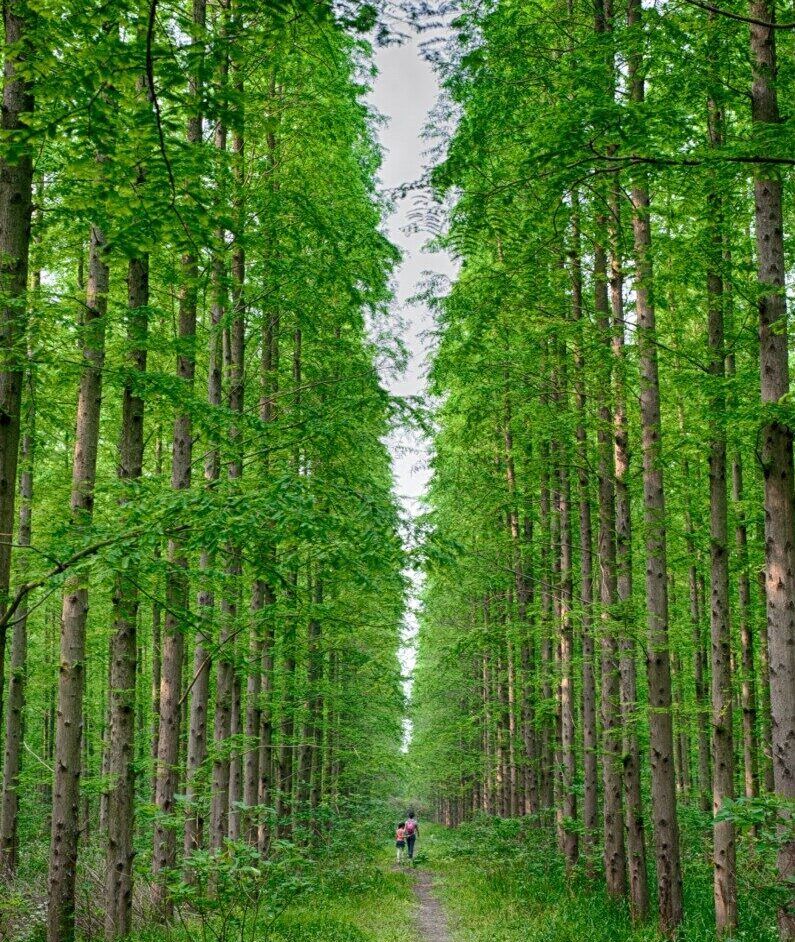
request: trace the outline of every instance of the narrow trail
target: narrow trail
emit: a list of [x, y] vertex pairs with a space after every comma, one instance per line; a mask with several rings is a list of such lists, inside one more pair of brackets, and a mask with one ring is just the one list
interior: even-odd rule
[[433, 892], [433, 876], [431, 871], [424, 869], [417, 869], [414, 873], [414, 881], [413, 888], [420, 907], [417, 916], [417, 928], [422, 942], [452, 942], [446, 915], [440, 903]]

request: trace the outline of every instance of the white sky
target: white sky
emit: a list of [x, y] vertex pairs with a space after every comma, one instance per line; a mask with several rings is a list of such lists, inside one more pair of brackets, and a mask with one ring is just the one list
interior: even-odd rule
[[[382, 186], [389, 190], [420, 178], [427, 162], [422, 134], [430, 110], [435, 104], [439, 94], [439, 86], [432, 68], [421, 56], [415, 36], [400, 46], [378, 49], [375, 58], [379, 73], [369, 100], [388, 121], [380, 130], [379, 137], [383, 150], [383, 163], [380, 174]], [[410, 195], [397, 203], [394, 212], [387, 222], [388, 237], [403, 251], [404, 258], [395, 280], [397, 314], [403, 322], [402, 338], [411, 353], [407, 369], [397, 380], [385, 379], [388, 389], [399, 395], [421, 395], [425, 389], [428, 343], [422, 336], [431, 325], [431, 315], [424, 305], [409, 304], [408, 300], [417, 290], [425, 271], [453, 275], [453, 263], [445, 254], [422, 251], [428, 235], [423, 233], [411, 234], [405, 232], [414, 200]], [[428, 483], [428, 442], [405, 430], [391, 436], [389, 444], [393, 462], [397, 492], [407, 513], [415, 514]], [[416, 630], [416, 598], [412, 598], [406, 624], [406, 648], [400, 653], [404, 669], [409, 672], [415, 663], [412, 639]]]

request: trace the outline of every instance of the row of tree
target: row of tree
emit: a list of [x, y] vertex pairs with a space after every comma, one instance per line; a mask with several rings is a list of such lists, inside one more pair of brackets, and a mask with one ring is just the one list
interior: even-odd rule
[[392, 352], [373, 341], [368, 321], [383, 314], [396, 253], [382, 236], [375, 182], [378, 160], [363, 96], [370, 67], [368, 45], [356, 38], [355, 12], [322, 4], [260, 4], [239, 0], [64, 2], [14, 0], [5, 4], [3, 139], [0, 169], [0, 533], [0, 700], [4, 745], [0, 855], [1, 880], [38, 886], [36, 843], [49, 840], [47, 940], [65, 942], [76, 937], [77, 889], [87, 880], [108, 939], [130, 934], [137, 872], [142, 910], [169, 917], [173, 883], [191, 879], [191, 855], [247, 843], [267, 855], [278, 838], [311, 841], [345, 797], [382, 788], [398, 757], [403, 703], [397, 654], [404, 589], [399, 521], [384, 438], [394, 415], [377, 373]]
[[793, 804], [795, 797], [795, 514], [785, 278], [793, 263], [783, 235], [792, 228], [793, 124], [785, 116], [795, 80], [792, 24], [776, 25], [773, 3], [628, 5], [569, 3], [497, 3], [465, 12], [455, 23], [455, 39], [437, 54], [457, 128], [434, 175], [438, 193], [451, 199], [446, 244], [461, 258], [461, 276], [437, 305], [440, 339], [431, 376], [439, 404], [427, 542], [427, 585], [419, 639], [414, 752], [425, 783], [447, 821], [457, 822], [479, 810], [504, 816], [554, 811], [560, 849], [572, 868], [580, 859], [642, 921], [651, 907], [647, 873], [653, 860], [661, 930], [672, 935], [684, 917], [679, 817], [689, 801], [711, 812], [716, 929], [731, 934], [738, 924], [736, 846], [739, 809], [776, 807], [781, 938], [795, 938]]

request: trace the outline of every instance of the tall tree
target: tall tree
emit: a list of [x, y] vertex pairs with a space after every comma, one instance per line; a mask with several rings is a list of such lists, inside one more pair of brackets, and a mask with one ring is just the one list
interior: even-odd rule
[[[783, 197], [782, 181], [771, 165], [761, 165], [754, 180], [759, 322], [761, 393], [764, 423], [761, 432], [761, 457], [764, 475], [767, 627], [770, 664], [774, 786], [776, 793], [785, 799], [795, 799], [795, 538], [795, 491], [793, 471], [793, 430], [779, 406], [790, 391], [786, 314]], [[753, 123], [760, 133], [781, 122], [776, 85], [777, 76], [775, 10], [769, 0], [751, 0], [749, 10], [753, 79], [751, 93]], [[778, 862], [780, 879], [787, 886], [795, 873], [795, 838], [782, 845]], [[783, 939], [795, 938], [795, 910], [790, 902], [779, 911], [779, 928]]]

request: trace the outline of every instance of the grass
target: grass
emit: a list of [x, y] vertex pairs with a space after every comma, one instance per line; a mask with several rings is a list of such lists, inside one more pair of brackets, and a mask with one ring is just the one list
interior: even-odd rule
[[[183, 888], [186, 895], [173, 924], [165, 925], [153, 916], [147, 890], [148, 862], [141, 861], [136, 898], [136, 924], [130, 942], [417, 942], [413, 921], [415, 902], [409, 870], [395, 871], [393, 842], [383, 839], [383, 829], [366, 820], [333, 840], [314, 857], [286, 846], [272, 865], [250, 866], [260, 862], [241, 853], [224, 853], [214, 865], [212, 855], [195, 855], [209, 866], [202, 883]], [[0, 939], [16, 942], [43, 942], [46, 907], [46, 855], [25, 860], [25, 874], [11, 887], [0, 887]], [[89, 859], [101, 873], [102, 859], [94, 860], [86, 850], [83, 855], [79, 894], [78, 933], [79, 942], [95, 942], [102, 937], [101, 885], [86, 872]], [[211, 881], [217, 889], [209, 894], [205, 888]]]
[[[589, 882], [582, 871], [567, 875], [549, 833], [524, 826], [520, 821], [482, 821], [454, 831], [425, 827], [423, 850], [432, 869], [438, 874], [438, 893], [450, 916], [454, 942], [657, 942], [660, 936], [653, 922], [633, 928], [626, 907], [607, 900], [601, 884]], [[685, 896], [686, 920], [678, 936], [679, 942], [714, 942], [711, 873], [703, 843], [695, 842], [685, 858]], [[744, 884], [739, 899], [741, 926], [733, 938], [740, 942], [776, 942], [775, 896]], [[766, 881], [770, 871], [753, 861]]]
[[416, 942], [411, 916], [414, 900], [409, 879], [405, 873], [397, 873], [379, 865], [360, 873], [356, 879], [335, 880], [286, 912], [270, 938], [274, 942]]

